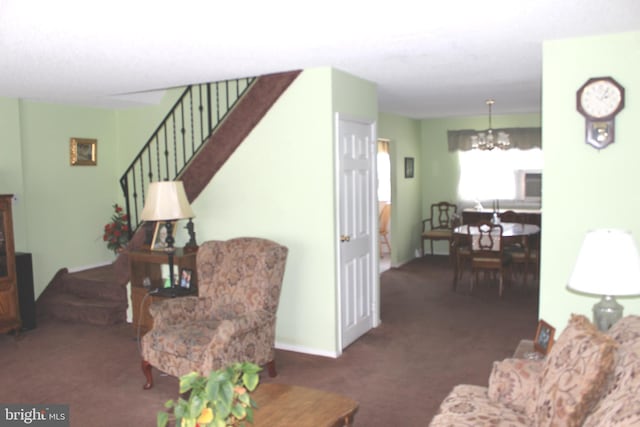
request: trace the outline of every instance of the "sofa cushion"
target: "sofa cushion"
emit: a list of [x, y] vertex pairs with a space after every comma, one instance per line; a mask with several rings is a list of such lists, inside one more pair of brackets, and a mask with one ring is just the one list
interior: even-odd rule
[[514, 410], [523, 413], [532, 418], [535, 412], [535, 397], [538, 393], [543, 364], [542, 360], [533, 360], [511, 358], [501, 361], [494, 362], [492, 371], [489, 379], [488, 396], [492, 401], [501, 403]]
[[588, 413], [600, 398], [607, 384], [608, 378], [614, 367], [616, 344], [614, 340], [602, 333], [583, 315], [572, 315], [568, 325], [554, 345], [544, 361], [539, 391], [536, 401], [535, 424], [539, 426], [580, 426]]
[[611, 336], [615, 341], [622, 345], [635, 340], [640, 337], [640, 316], [630, 315], [621, 319], [617, 322], [607, 331], [607, 335]]
[[584, 427], [593, 427], [605, 425], [613, 427], [627, 427], [640, 425], [640, 389], [640, 337], [632, 341], [626, 341], [624, 346], [620, 347], [617, 354], [617, 360], [613, 375], [607, 391], [602, 397], [584, 423]]
[[430, 427], [496, 427], [526, 427], [531, 425], [530, 421], [527, 416], [489, 399], [486, 387], [471, 385], [457, 385], [443, 401], [436, 416], [431, 420]]

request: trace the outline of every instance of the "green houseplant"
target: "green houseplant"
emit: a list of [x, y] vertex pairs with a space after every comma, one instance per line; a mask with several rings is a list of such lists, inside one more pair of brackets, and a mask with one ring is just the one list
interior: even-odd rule
[[172, 399], [166, 402], [164, 406], [168, 410], [159, 412], [157, 416], [157, 427], [165, 427], [171, 418], [176, 421], [176, 427], [235, 427], [246, 426], [245, 421], [253, 423], [253, 409], [257, 405], [250, 396], [250, 392], [254, 391], [259, 382], [260, 367], [252, 363], [233, 363], [226, 368], [211, 372], [207, 378], [193, 371], [181, 377], [179, 383], [181, 395], [189, 394], [186, 399], [181, 397], [176, 401]]

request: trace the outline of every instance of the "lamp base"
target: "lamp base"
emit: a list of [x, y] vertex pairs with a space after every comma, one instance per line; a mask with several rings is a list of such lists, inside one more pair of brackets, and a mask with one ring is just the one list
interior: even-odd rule
[[618, 303], [613, 296], [603, 295], [601, 300], [593, 306], [593, 315], [594, 323], [600, 331], [605, 332], [610, 329], [612, 325], [622, 318], [623, 314], [623, 306]]

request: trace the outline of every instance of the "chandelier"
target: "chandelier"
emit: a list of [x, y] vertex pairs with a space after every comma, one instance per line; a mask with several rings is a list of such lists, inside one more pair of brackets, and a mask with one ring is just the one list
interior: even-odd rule
[[497, 131], [495, 135], [492, 126], [492, 106], [495, 102], [494, 99], [487, 99], [486, 102], [489, 112], [489, 127], [487, 131], [483, 131], [471, 136], [471, 144], [473, 149], [492, 150], [495, 148], [507, 149], [511, 145], [509, 134], [503, 131]]

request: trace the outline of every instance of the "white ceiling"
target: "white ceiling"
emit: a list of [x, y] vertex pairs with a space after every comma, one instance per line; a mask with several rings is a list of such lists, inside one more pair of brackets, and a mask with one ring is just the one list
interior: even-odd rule
[[542, 40], [640, 30], [640, 0], [424, 0], [420, 1], [328, 0], [313, 3], [300, 0], [255, 1], [176, 0], [114, 0], [99, 3], [86, 0], [0, 0], [0, 96], [53, 102], [110, 107], [156, 102], [163, 88], [328, 65], [378, 84], [379, 110], [416, 118], [486, 114], [485, 98], [495, 97], [494, 114], [540, 112]]

